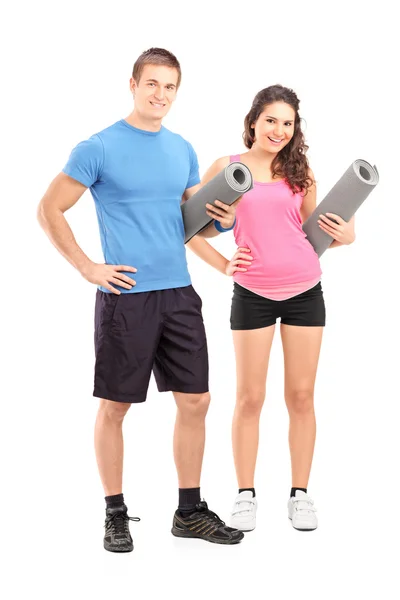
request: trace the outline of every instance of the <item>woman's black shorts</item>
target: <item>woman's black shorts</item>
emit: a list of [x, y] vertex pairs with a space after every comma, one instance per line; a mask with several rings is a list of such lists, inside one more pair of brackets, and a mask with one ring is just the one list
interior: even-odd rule
[[234, 289], [231, 312], [231, 330], [247, 330], [267, 327], [276, 323], [277, 318], [281, 318], [281, 323], [287, 325], [317, 327], [325, 326], [325, 305], [320, 281], [316, 286], [300, 294], [286, 300], [277, 301], [266, 298], [234, 283]]

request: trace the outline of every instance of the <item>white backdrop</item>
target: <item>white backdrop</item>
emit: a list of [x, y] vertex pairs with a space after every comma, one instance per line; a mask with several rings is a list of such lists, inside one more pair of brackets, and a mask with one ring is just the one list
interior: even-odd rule
[[[325, 598], [398, 597], [394, 569], [398, 561], [399, 439], [399, 351], [398, 248], [399, 206], [397, 154], [399, 132], [394, 53], [400, 49], [389, 2], [314, 3], [310, 1], [267, 4], [254, 2], [179, 3], [81, 2], [18, 2], [2, 12], [2, 203], [1, 207], [2, 313], [2, 502], [3, 597], [52, 599], [168, 596], [177, 599], [215, 597]], [[357, 242], [350, 247], [330, 250], [321, 259], [327, 319], [316, 389], [318, 432], [315, 457], [309, 488], [318, 508], [320, 528], [309, 535], [292, 530], [285, 507], [291, 484], [287, 434], [288, 420], [283, 398], [283, 360], [278, 329], [274, 342], [263, 414], [256, 484], [259, 506], [258, 526], [237, 548], [176, 539], [169, 533], [177, 500], [177, 482], [172, 454], [172, 435], [175, 411], [171, 394], [158, 394], [153, 380], [146, 404], [132, 407], [124, 428], [126, 446], [124, 491], [130, 514], [143, 520], [131, 526], [136, 550], [128, 555], [113, 555], [102, 550], [104, 503], [93, 450], [93, 427], [98, 401], [92, 397], [93, 367], [93, 314], [95, 290], [57, 253], [36, 223], [36, 208], [51, 179], [61, 170], [74, 144], [129, 114], [132, 108], [129, 79], [134, 59], [149, 46], [163, 46], [178, 55], [183, 71], [182, 87], [165, 125], [191, 141], [198, 154], [202, 174], [217, 157], [242, 151], [243, 119], [259, 89], [278, 82], [293, 88], [300, 97], [311, 164], [318, 182], [319, 201], [356, 157], [377, 163], [382, 181], [356, 215]], [[202, 491], [211, 508], [227, 521], [237, 489], [231, 452], [230, 429], [235, 397], [235, 372], [229, 318], [232, 283], [187, 251], [194, 286], [202, 297], [210, 354], [212, 404], [208, 415]], [[95, 261], [102, 258], [93, 202], [88, 191], [67, 217], [83, 250]], [[232, 234], [223, 234], [214, 245], [228, 257], [235, 251]]]

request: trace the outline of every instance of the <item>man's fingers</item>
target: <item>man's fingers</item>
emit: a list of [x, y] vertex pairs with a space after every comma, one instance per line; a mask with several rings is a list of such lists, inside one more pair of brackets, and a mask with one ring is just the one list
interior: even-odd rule
[[109, 265], [112, 267], [116, 270], [119, 271], [125, 271], [137, 273], [137, 269], [135, 267], [123, 265]]
[[120, 280], [115, 277], [110, 278], [110, 280], [111, 282], [125, 289], [129, 289], [128, 290], [132, 289], [133, 286], [126, 283]]
[[122, 293], [111, 285], [112, 284], [107, 283], [103, 285], [103, 286], [111, 292], [117, 295], [119, 295]]
[[129, 284], [131, 285], [135, 285], [136, 284], [135, 280], [127, 276], [122, 273], [117, 272], [114, 276], [115, 277], [120, 280], [124, 281]]

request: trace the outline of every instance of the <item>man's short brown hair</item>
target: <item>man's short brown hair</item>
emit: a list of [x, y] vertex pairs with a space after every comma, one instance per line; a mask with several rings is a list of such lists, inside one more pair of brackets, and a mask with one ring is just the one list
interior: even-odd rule
[[150, 48], [141, 54], [136, 61], [133, 67], [132, 78], [138, 83], [145, 65], [148, 64], [157, 65], [161, 65], [174, 68], [178, 71], [177, 89], [179, 87], [181, 80], [181, 69], [180, 64], [176, 57], [170, 52], [161, 48]]

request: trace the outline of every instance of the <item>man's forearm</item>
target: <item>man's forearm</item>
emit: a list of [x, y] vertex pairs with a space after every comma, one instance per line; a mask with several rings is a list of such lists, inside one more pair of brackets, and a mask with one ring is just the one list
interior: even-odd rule
[[39, 206], [37, 215], [39, 223], [53, 244], [57, 249], [68, 261], [72, 265], [80, 272], [84, 273], [86, 269], [92, 262], [78, 245], [71, 229], [62, 211], [58, 209], [49, 211], [45, 211]]

